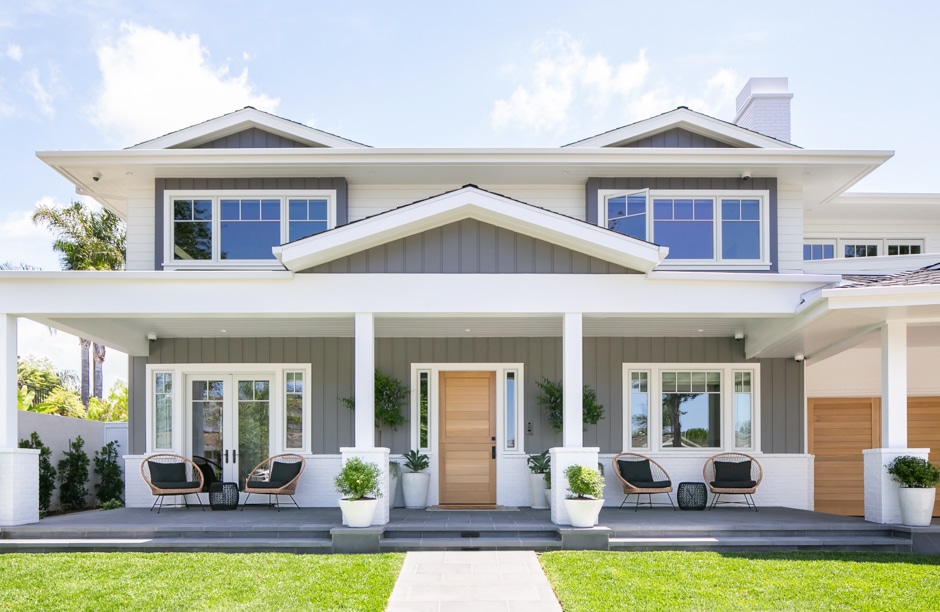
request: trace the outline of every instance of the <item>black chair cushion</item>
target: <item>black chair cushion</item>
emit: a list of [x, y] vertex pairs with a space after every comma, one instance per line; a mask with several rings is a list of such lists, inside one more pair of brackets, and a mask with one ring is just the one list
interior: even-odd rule
[[636, 486], [638, 482], [648, 483], [653, 481], [650, 464], [649, 460], [633, 461], [618, 460], [618, 464], [621, 477], [628, 482]]
[[720, 461], [714, 461], [715, 481], [749, 481], [751, 478], [751, 461], [734, 462]]
[[185, 489], [191, 489], [198, 488], [201, 484], [197, 481], [176, 481], [172, 482], [154, 481], [151, 484], [160, 489], [170, 490]]
[[647, 482], [639, 481], [627, 481], [635, 487], [641, 489], [655, 489], [671, 487], [671, 480], [665, 480], [663, 481], [645, 481]]
[[151, 481], [155, 486], [161, 486], [156, 483], [176, 483], [172, 488], [183, 488], [177, 484], [187, 482], [186, 473], [186, 468], [187, 464], [182, 462], [172, 463], [161, 463], [154, 461], [148, 461], [150, 471]]
[[281, 482], [281, 486], [292, 480], [300, 472], [301, 466], [301, 462], [287, 463], [279, 462], [275, 461], [272, 467], [270, 477], [270, 481], [275, 482]]
[[734, 489], [748, 489], [756, 486], [758, 482], [751, 480], [740, 480], [736, 481], [728, 480], [717, 480], [711, 482], [711, 486], [715, 488]]
[[290, 481], [275, 481], [250, 481], [247, 486], [252, 489], [278, 489], [286, 485]]

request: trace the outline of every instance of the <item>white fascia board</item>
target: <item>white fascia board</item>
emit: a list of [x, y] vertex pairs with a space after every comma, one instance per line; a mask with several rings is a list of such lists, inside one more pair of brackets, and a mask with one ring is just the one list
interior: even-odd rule
[[846, 192], [830, 200], [833, 205], [860, 205], [864, 206], [873, 205], [882, 206], [886, 205], [915, 206], [940, 206], [940, 193], [898, 193]]
[[590, 224], [474, 188], [463, 189], [409, 205], [273, 249], [277, 259], [290, 270], [300, 271], [395, 240], [468, 218], [484, 222], [646, 273], [663, 261], [668, 252], [667, 248], [639, 240]]
[[[149, 317], [158, 319], [183, 317], [210, 318], [252, 315], [262, 319], [282, 316], [309, 317], [367, 312], [404, 315], [533, 315], [572, 312], [602, 315], [792, 317], [803, 288], [782, 283], [748, 283], [703, 281], [693, 285], [686, 281], [651, 281], [644, 275], [454, 274], [308, 274], [272, 273], [240, 274], [222, 273], [113, 272], [108, 275], [74, 273], [69, 277], [0, 274], [0, 312], [33, 318], [83, 316], [91, 318]], [[198, 300], [181, 300], [179, 296], [197, 292], [204, 297]]]
[[567, 145], [572, 148], [593, 147], [609, 147], [624, 142], [636, 140], [649, 135], [677, 127], [730, 144], [746, 145], [760, 148], [783, 149], [800, 149], [795, 145], [784, 142], [741, 127], [718, 120], [687, 109], [680, 108], [649, 119], [644, 120], [592, 137]]
[[650, 280], [720, 281], [729, 282], [785, 283], [795, 283], [816, 286], [831, 285], [840, 282], [842, 278], [840, 275], [824, 274], [759, 273], [715, 272], [667, 271], [653, 271], [647, 275]]
[[246, 108], [130, 147], [126, 150], [141, 150], [168, 149], [189, 143], [194, 146], [220, 138], [254, 127], [305, 143], [327, 147], [342, 147], [369, 148], [365, 145], [347, 140], [298, 123], [250, 108]]
[[853, 287], [832, 288], [823, 290], [821, 297], [827, 300], [830, 310], [884, 308], [906, 308], [920, 306], [940, 306], [940, 285], [914, 285], [912, 286]]

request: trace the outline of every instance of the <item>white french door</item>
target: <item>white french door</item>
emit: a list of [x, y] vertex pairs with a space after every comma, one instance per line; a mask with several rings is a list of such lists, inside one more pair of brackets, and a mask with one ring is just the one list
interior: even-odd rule
[[247, 374], [193, 374], [186, 376], [185, 403], [189, 411], [190, 436], [188, 441], [191, 456], [203, 458], [220, 467], [222, 480], [239, 483], [239, 490], [243, 489], [248, 472], [272, 453], [272, 392], [274, 388], [274, 377], [269, 374]]

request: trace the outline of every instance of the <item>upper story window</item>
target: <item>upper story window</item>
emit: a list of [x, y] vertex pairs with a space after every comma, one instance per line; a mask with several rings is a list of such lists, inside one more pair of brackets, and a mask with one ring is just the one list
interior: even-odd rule
[[598, 192], [600, 210], [599, 219], [610, 229], [633, 237], [669, 247], [670, 251], [665, 263], [686, 267], [705, 266], [716, 268], [766, 269], [770, 266], [769, 247], [769, 193], [765, 191], [667, 191], [651, 190], [629, 191], [602, 191]]
[[920, 239], [884, 239], [851, 238], [847, 239], [816, 239], [804, 241], [803, 250], [803, 261], [812, 261], [824, 259], [878, 257], [876, 256], [918, 255], [924, 252], [924, 241]]
[[335, 226], [335, 191], [280, 192], [241, 191], [237, 192], [217, 192], [210, 195], [178, 192], [165, 193], [168, 224], [165, 248], [165, 268], [227, 266], [269, 268], [279, 267], [272, 252], [273, 247], [325, 231]]

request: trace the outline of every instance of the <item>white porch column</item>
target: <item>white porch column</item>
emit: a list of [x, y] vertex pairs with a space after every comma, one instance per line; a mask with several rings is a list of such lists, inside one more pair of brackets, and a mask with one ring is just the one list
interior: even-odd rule
[[907, 364], [907, 322], [887, 321], [881, 329], [881, 361], [882, 365], [881, 421], [882, 427], [881, 442], [882, 448], [903, 449], [908, 447], [907, 416], [908, 381]]
[[900, 523], [901, 518], [898, 497], [898, 485], [891, 480], [884, 467], [896, 457], [903, 455], [915, 455], [926, 459], [929, 449], [908, 449], [907, 412], [908, 384], [907, 359], [907, 323], [902, 321], [886, 321], [881, 328], [881, 448], [863, 450], [865, 519], [877, 523]]
[[39, 494], [38, 450], [18, 448], [17, 379], [16, 375], [17, 355], [17, 317], [3, 312], [0, 316], [0, 527], [39, 522], [38, 502]]
[[562, 440], [564, 448], [581, 448], [583, 443], [583, 346], [582, 313], [565, 313], [563, 323], [563, 436]]
[[8, 449], [17, 448], [17, 317], [3, 313], [0, 317], [0, 449]]
[[355, 448], [373, 448], [375, 444], [374, 391], [375, 350], [374, 345], [374, 318], [372, 313], [356, 313], [355, 318], [355, 370], [354, 375], [355, 383]]

